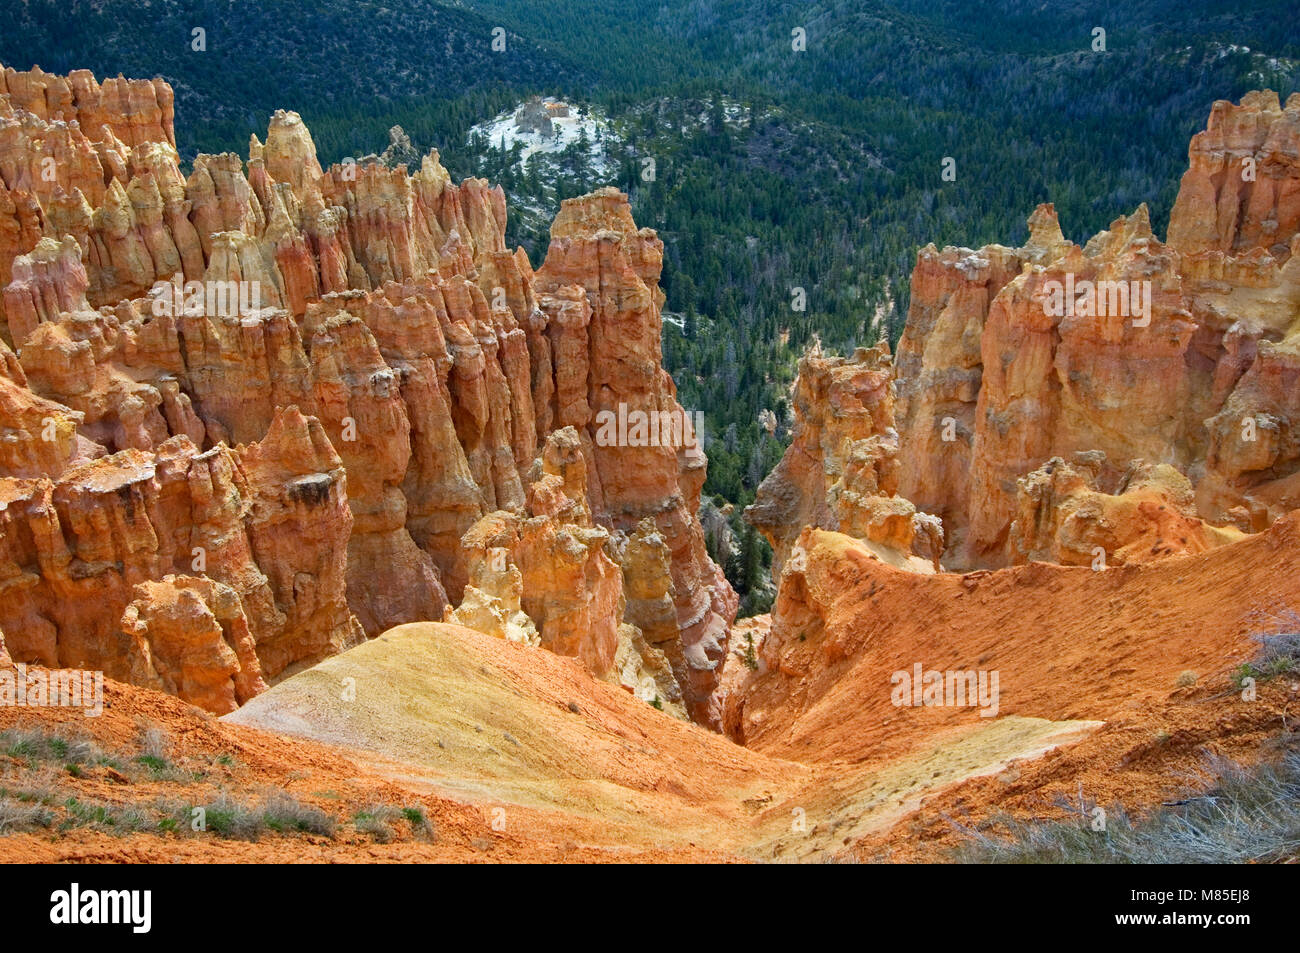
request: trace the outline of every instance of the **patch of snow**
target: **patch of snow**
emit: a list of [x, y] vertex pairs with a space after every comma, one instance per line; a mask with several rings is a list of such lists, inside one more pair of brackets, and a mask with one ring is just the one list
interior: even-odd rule
[[[751, 110], [748, 106], [724, 97], [720, 101], [723, 123], [734, 127], [746, 123], [749, 119]], [[695, 117], [697, 122], [700, 126], [707, 125], [711, 117], [714, 101], [709, 99], [704, 99], [705, 109]]]
[[973, 280], [983, 271], [989, 267], [989, 259], [972, 251], [956, 262], [955, 266], [962, 275], [969, 280]]
[[606, 144], [618, 141], [611, 124], [607, 119], [590, 108], [548, 99], [546, 103], [567, 107], [568, 115], [550, 116], [553, 134], [548, 136], [536, 131], [520, 129], [515, 116], [525, 104], [521, 104], [487, 122], [472, 127], [468, 137], [483, 136], [492, 148], [504, 148], [509, 152], [517, 143], [522, 146], [518, 167], [522, 171], [534, 155], [555, 156], [580, 139], [585, 130], [589, 144], [587, 163], [593, 174], [599, 178], [610, 176], [616, 172], [615, 164], [607, 157]]

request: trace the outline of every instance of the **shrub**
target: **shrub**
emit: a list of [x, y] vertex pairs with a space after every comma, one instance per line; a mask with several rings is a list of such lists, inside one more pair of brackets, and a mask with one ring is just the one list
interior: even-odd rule
[[1300, 632], [1282, 632], [1284, 633], [1265, 634], [1254, 636], [1261, 647], [1252, 663], [1259, 677], [1266, 679], [1279, 675], [1300, 672]]
[[66, 814], [59, 827], [64, 830], [81, 827], [88, 828], [114, 834], [124, 834], [151, 828], [155, 826], [151, 816], [144, 810], [133, 805], [119, 806], [106, 802], [86, 802], [70, 796], [63, 803]]
[[952, 859], [967, 863], [1240, 863], [1291, 861], [1300, 857], [1300, 752], [1289, 752], [1277, 761], [1249, 769], [1222, 758], [1211, 759], [1209, 769], [1218, 779], [1208, 791], [1161, 807], [1145, 819], [1133, 820], [1120, 806], [1109, 809], [1103, 830], [1092, 830], [1090, 812], [1080, 809], [1080, 820], [1037, 823], [1000, 819], [1006, 835], [996, 836], [964, 828], [969, 840], [953, 851]]
[[275, 795], [263, 802], [261, 809], [262, 818], [265, 826], [278, 832], [305, 832], [333, 836], [335, 828], [335, 821], [331, 816], [316, 808], [301, 802], [289, 795], [281, 793]]
[[91, 740], [70, 740], [45, 730], [9, 730], [0, 733], [0, 751], [15, 759], [31, 762], [52, 761], [67, 764], [83, 765], [95, 763], [116, 763]]
[[370, 805], [354, 815], [353, 823], [356, 830], [360, 833], [369, 834], [381, 843], [388, 843], [394, 838], [395, 832], [388, 822], [402, 816], [402, 812], [392, 807], [385, 805]]
[[143, 763], [160, 762], [165, 765], [167, 764], [170, 750], [170, 740], [166, 732], [157, 727], [149, 727], [144, 733], [139, 760]]
[[431, 841], [436, 840], [436, 833], [433, 825], [422, 808], [417, 806], [403, 808], [402, 813], [410, 825], [413, 833], [418, 838]]
[[0, 835], [41, 829], [50, 827], [54, 819], [53, 813], [39, 803], [26, 803], [17, 799], [0, 795]]
[[[204, 812], [206, 830], [224, 837], [235, 839], [256, 840], [264, 827], [263, 818], [258, 814], [249, 810], [223, 794], [208, 805], [202, 805]], [[186, 811], [185, 822], [189, 822], [192, 812]]]

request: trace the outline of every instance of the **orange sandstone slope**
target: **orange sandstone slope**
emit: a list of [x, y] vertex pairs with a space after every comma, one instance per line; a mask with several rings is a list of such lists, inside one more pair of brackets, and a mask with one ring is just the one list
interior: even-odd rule
[[[915, 573], [881, 558], [878, 546], [829, 531], [807, 529], [793, 547], [769, 630], [759, 649], [759, 670], [727, 686], [725, 724], [753, 751], [814, 766], [815, 782], [800, 795], [812, 833], [756, 836], [753, 855], [807, 860], [848, 852], [863, 859], [936, 860], [963, 839], [962, 827], [983, 827], [1005, 816], [1039, 820], [1063, 817], [1060, 801], [1117, 806], [1139, 815], [1210, 780], [1207, 759], [1212, 754], [1254, 764], [1294, 729], [1300, 686], [1288, 678], [1260, 684], [1258, 698], [1246, 702], [1232, 680], [1232, 670], [1259, 650], [1250, 635], [1286, 626], [1300, 600], [1300, 514], [1291, 514], [1257, 536], [1205, 553], [1097, 571], [1042, 563], [964, 575]], [[934, 707], [895, 705], [895, 672], [913, 673], [919, 664], [925, 672], [980, 671], [998, 674], [996, 717], [981, 717], [979, 705]]]
[[806, 761], [878, 762], [897, 757], [949, 730], [980, 725], [978, 707], [897, 707], [891, 703], [891, 676], [895, 671], [984, 669], [999, 671], [999, 717], [1020, 716], [1058, 720], [1109, 720], [1147, 703], [1166, 700], [1183, 671], [1214, 679], [1227, 689], [1226, 671], [1253, 654], [1252, 633], [1266, 630], [1270, 612], [1284, 613], [1300, 604], [1300, 514], [1293, 513], [1259, 535], [1207, 553], [1100, 571], [1042, 563], [967, 574], [920, 575], [896, 569], [875, 558], [863, 544], [839, 534], [810, 529], [801, 537], [794, 567], [788, 569], [774, 610], [772, 628], [761, 649], [762, 671], [752, 676], [743, 694], [739, 729], [747, 746], [766, 754]]
[[[591, 678], [579, 661], [448, 624], [405, 625], [286, 679], [221, 720], [150, 689], [108, 683], [108, 708], [99, 720], [56, 709], [0, 709], [0, 728], [87, 734], [123, 762], [119, 770], [45, 771], [12, 751], [0, 753], [5, 786], [38, 786], [58, 811], [67, 800], [145, 809], [155, 802], [209, 803], [221, 793], [248, 804], [278, 789], [336, 819], [334, 836], [265, 833], [256, 843], [177, 831], [110, 832], [87, 825], [0, 837], [0, 860], [725, 860], [817, 860], [844, 854], [938, 860], [959, 835], [948, 818], [974, 823], [995, 813], [1043, 817], [1054, 794], [1084, 791], [1089, 800], [1141, 810], [1183, 790], [1208, 751], [1253, 760], [1296, 702], [1287, 685], [1263, 685], [1259, 702], [1245, 704], [1227, 688], [1226, 670], [1250, 653], [1260, 585], [1290, 606], [1296, 603], [1299, 518], [1293, 515], [1256, 537], [1205, 554], [1101, 571], [1039, 564], [965, 576], [910, 573], [881, 561], [865, 545], [833, 532], [808, 531], [796, 544], [759, 666], [740, 696], [748, 748], [657, 711], [627, 691]], [[918, 662], [928, 668], [986, 668], [1000, 671], [999, 717], [983, 720], [976, 709], [894, 707], [889, 676]], [[423, 809], [439, 833], [434, 843], [397, 824], [392, 841], [377, 841], [355, 818], [376, 805]], [[137, 766], [134, 755], [151, 729], [169, 739], [171, 770], [156, 776]], [[1185, 669], [1200, 675], [1195, 688], [1176, 686]]]
[[[0, 786], [43, 796], [62, 822], [68, 797], [119, 818], [132, 808], [149, 818], [148, 830], [129, 832], [79, 818], [68, 827], [0, 836], [0, 861], [503, 861], [711, 861], [737, 859], [755, 815], [809, 780], [809, 769], [747, 751], [715, 733], [667, 716], [624, 690], [590, 678], [578, 661], [462, 628], [430, 622], [400, 627], [270, 689], [259, 704], [222, 721], [178, 699], [144, 688], [107, 681], [105, 712], [97, 719], [69, 709], [0, 707], [0, 732], [52, 733], [71, 741], [88, 740], [110, 756], [113, 764], [92, 762], [72, 773], [14, 747], [0, 748]], [[222, 795], [239, 804], [255, 804], [278, 791], [335, 819], [333, 836], [266, 831], [254, 842], [208, 833], [158, 829], [152, 818], [160, 804], [209, 804]], [[422, 809], [433, 824], [432, 837], [415, 835], [400, 818], [390, 822], [395, 836], [385, 843], [358, 826], [356, 815], [377, 807]], [[150, 732], [163, 737], [167, 767], [157, 772], [143, 768], [136, 759]], [[345, 699], [343, 679], [350, 679], [354, 693]]]
[[285, 681], [222, 720], [313, 739], [346, 748], [367, 769], [402, 783], [490, 805], [561, 814], [597, 842], [685, 848], [693, 844], [739, 851], [749, 839], [745, 831], [756, 806], [779, 802], [812, 780], [809, 768], [749, 751], [712, 732], [665, 715], [623, 689], [593, 680], [579, 662], [456, 626], [436, 622], [404, 625]]

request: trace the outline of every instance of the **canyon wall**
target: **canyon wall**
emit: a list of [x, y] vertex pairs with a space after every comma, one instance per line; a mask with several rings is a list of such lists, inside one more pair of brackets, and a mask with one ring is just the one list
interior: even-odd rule
[[1300, 503], [1300, 351], [1300, 258], [1300, 95], [1282, 106], [1273, 92], [1255, 92], [1238, 104], [1215, 103], [1207, 128], [1194, 138], [1165, 243], [1153, 235], [1145, 205], [1080, 247], [1063, 239], [1052, 206], [1040, 206], [1029, 219], [1030, 239], [1022, 248], [921, 249], [913, 276], [911, 305], [898, 356], [899, 493], [944, 519], [948, 564], [956, 568], [1003, 565], [1026, 552], [1012, 543], [1020, 480], [1055, 457], [1100, 451], [1098, 479], [1114, 485], [1136, 463], [1171, 466], [1191, 482], [1195, 501], [1190, 517], [1255, 533]]
[[[824, 642], [829, 606], [847, 592], [868, 621], [891, 609], [879, 594], [891, 588], [933, 589], [916, 575], [926, 575], [931, 546], [934, 567], [967, 572], [1035, 561], [1132, 573], [1146, 564], [1241, 544], [1300, 505], [1300, 94], [1283, 106], [1274, 93], [1256, 91], [1237, 104], [1215, 103], [1207, 128], [1194, 138], [1165, 243], [1155, 237], [1144, 205], [1080, 247], [1064, 238], [1053, 206], [1041, 205], [1031, 214], [1023, 247], [921, 248], [912, 278], [910, 310], [894, 363], [884, 343], [842, 359], [815, 351], [802, 359], [793, 391], [794, 424], [791, 445], [744, 515], [772, 542], [778, 591], [771, 618], [748, 629], [747, 671], [731, 668], [720, 694], [725, 731], [750, 743], [778, 722], [775, 712], [807, 696], [810, 683], [794, 660], [816, 642], [827, 655], [814, 668], [823, 685], [835, 681], [820, 669], [847, 659], [840, 637]], [[977, 571], [960, 580], [968, 592], [989, 574]]]
[[936, 570], [944, 547], [940, 521], [899, 494], [899, 435], [895, 427], [896, 390], [889, 346], [885, 341], [872, 348], [859, 348], [849, 360], [814, 351], [802, 358], [794, 388], [794, 425], [790, 448], [757, 490], [755, 503], [745, 510], [745, 518], [765, 535], [773, 549], [773, 576], [778, 582], [797, 538], [807, 526], [840, 532], [889, 549], [906, 561], [924, 554]]
[[[522, 610], [549, 648], [583, 658], [596, 674], [651, 671], [694, 717], [707, 722], [737, 598], [707, 554], [696, 513], [707, 464], [698, 443], [680, 436], [648, 444], [601, 431], [605, 411], [685, 417], [660, 359], [662, 242], [632, 221], [626, 196], [610, 188], [563, 203], [543, 268], [505, 247], [505, 193], [476, 178], [454, 185], [433, 151], [414, 172], [377, 164], [320, 166], [309, 131], [294, 112], [272, 115], [264, 142], [252, 136], [248, 158], [200, 155], [185, 176], [175, 150], [167, 83], [2, 70], [0, 87], [0, 476], [5, 478], [0, 540], [10, 568], [1, 584], [26, 594], [0, 607], [0, 625], [14, 659], [93, 666], [223, 711], [283, 672], [402, 622], [440, 618], [485, 579], [467, 541], [482, 519], [556, 521], [559, 514], [533, 504], [550, 476], [542, 453], [556, 433], [584, 465], [583, 520], [562, 519], [550, 532], [580, 524], [591, 535], [587, 569], [576, 576], [520, 555]], [[582, 603], [559, 637], [551, 601], [529, 587], [535, 575], [543, 590]], [[223, 554], [195, 568], [202, 513]], [[628, 603], [622, 587], [649, 562], [653, 583]], [[627, 659], [632, 643], [654, 658]]]
[[[290, 407], [281, 413], [262, 442], [232, 450], [223, 444], [203, 452], [184, 435], [169, 438], [150, 451], [131, 449], [71, 465], [55, 477], [0, 479], [0, 612], [11, 657], [48, 666], [97, 669], [118, 680], [164, 688], [217, 712], [228, 711], [266, 686], [262, 679], [340, 651], [363, 636], [343, 597], [346, 541], [353, 521], [345, 496], [345, 476], [318, 423]], [[183, 612], [161, 607], [168, 602], [183, 602]]]

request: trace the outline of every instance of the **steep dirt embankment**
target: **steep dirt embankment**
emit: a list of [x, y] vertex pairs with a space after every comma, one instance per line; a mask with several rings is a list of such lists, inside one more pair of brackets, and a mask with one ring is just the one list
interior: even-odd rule
[[[104, 715], [86, 719], [78, 709], [0, 707], [0, 786], [6, 799], [18, 793], [59, 813], [48, 831], [0, 835], [0, 861], [283, 861], [287, 860], [698, 861], [741, 859], [754, 817], [812, 779], [810, 768], [747, 751], [713, 733], [661, 713], [626, 691], [595, 680], [576, 661], [455, 626], [431, 623], [405, 625], [275, 686], [259, 703], [223, 721], [156, 691], [107, 681]], [[151, 820], [162, 804], [209, 804], [223, 794], [244, 805], [281, 793], [336, 820], [333, 835], [263, 832], [255, 841], [188, 831], [188, 808], [180, 830], [126, 830], [122, 820], [132, 808]], [[380, 843], [354, 826], [353, 817], [377, 804], [423, 808], [436, 835], [413, 839], [398, 817], [394, 842]], [[41, 762], [20, 739], [34, 734], [65, 739], [60, 758], [88, 740], [112, 758], [92, 757], [75, 770]], [[150, 730], [166, 739], [165, 766], [150, 774], [135, 755]], [[67, 812], [68, 828], [60, 828], [70, 797], [87, 809]]]
[[[780, 854], [805, 859], [848, 847], [856, 856], [934, 860], [961, 838], [961, 827], [983, 827], [997, 816], [1060, 818], [1061, 804], [1119, 806], [1140, 813], [1205, 781], [1210, 755], [1257, 762], [1280, 737], [1294, 731], [1300, 688], [1291, 678], [1259, 683], [1257, 699], [1246, 700], [1231, 673], [1260, 649], [1251, 636], [1294, 625], [1300, 594], [1300, 514], [1290, 514], [1264, 533], [1209, 552], [1099, 571], [1041, 563], [970, 575], [910, 573], [881, 560], [866, 543], [834, 532], [807, 530], [793, 548], [756, 672], [729, 688], [727, 727], [755, 752], [817, 765], [818, 784], [806, 796], [807, 815], [820, 823], [814, 837], [780, 834], [773, 844]], [[918, 664], [926, 672], [997, 672], [996, 717], [981, 717], [980, 705], [895, 705], [897, 673], [913, 675]]]
[[804, 763], [774, 758], [733, 744], [698, 727], [671, 720], [628, 693], [591, 680], [575, 662], [448, 624], [409, 624], [273, 687], [225, 720], [343, 746], [365, 770], [417, 790], [441, 793], [513, 815], [542, 816], [541, 827], [561, 822], [581, 842], [641, 849], [712, 849], [751, 859], [805, 859], [823, 856], [852, 839], [883, 828], [913, 808], [927, 791], [1002, 769], [1011, 757], [1030, 757], [1080, 736], [1092, 725], [1020, 718], [1002, 719], [977, 741], [907, 754], [867, 772], [824, 763], [821, 752], [802, 752]]
[[1291, 514], [1260, 535], [1204, 554], [1100, 571], [1038, 563], [991, 572], [922, 576], [897, 570], [869, 556], [859, 544], [839, 534], [811, 530], [802, 537], [807, 558], [801, 571], [788, 571], [761, 654], [767, 670], [753, 679], [743, 704], [742, 727], [745, 743], [758, 752], [803, 760], [881, 761], [914, 749], [947, 730], [986, 721], [971, 707], [896, 707], [891, 703], [892, 673], [922, 668], [999, 671], [999, 717], [1106, 720], [1167, 696], [1181, 673], [1221, 674], [1255, 650], [1250, 635], [1263, 629], [1266, 613], [1300, 607], [1300, 514]]
[[[504, 829], [493, 829], [493, 814], [484, 805], [459, 802], [366, 769], [354, 751], [240, 725], [226, 725], [199, 709], [156, 691], [107, 681], [103, 716], [88, 719], [77, 709], [0, 707], [0, 787], [32, 804], [46, 803], [59, 812], [51, 829], [16, 833], [9, 827], [0, 838], [0, 862], [250, 862], [499, 861], [540, 862], [612, 860], [686, 862], [727, 859], [730, 855], [684, 845], [682, 849], [636, 848], [585, 836], [585, 828], [556, 813], [511, 808]], [[254, 840], [211, 832], [190, 832], [189, 804], [213, 804], [222, 796], [249, 805], [269, 796], [282, 796], [332, 817], [340, 827], [333, 835], [265, 830]], [[418, 839], [399, 829], [397, 839], [387, 843], [349, 827], [357, 813], [380, 804], [424, 811], [432, 833]], [[15, 739], [43, 735], [69, 741], [58, 762], [49, 766], [14, 744]], [[150, 731], [166, 740], [166, 759], [160, 772], [145, 768], [135, 755]], [[183, 805], [182, 824], [170, 831], [159, 830], [152, 812], [167, 806]], [[146, 830], [124, 830], [121, 820], [136, 809], [150, 822]], [[94, 745], [91, 761], [73, 769], [77, 745]]]
[[[669, 719], [613, 687], [592, 683], [573, 662], [445, 625], [404, 626], [283, 683], [226, 718], [344, 745], [373, 772], [480, 803], [556, 812], [597, 843], [709, 847], [754, 859], [817, 859], [864, 844], [876, 849], [919, 848], [910, 831], [920, 822], [943, 844], [953, 828], [931, 807], [938, 799], [979, 815], [1023, 801], [1032, 812], [1060, 789], [1143, 807], [1183, 788], [1207, 751], [1251, 758], [1285, 703], [1267, 692], [1249, 706], [1228, 691], [1227, 671], [1254, 651], [1249, 635], [1264, 626], [1261, 607], [1284, 612], [1300, 604], [1300, 515], [1254, 538], [1207, 554], [1103, 571], [1040, 564], [966, 576], [911, 573], [882, 561], [865, 545], [835, 532], [809, 531], [795, 547], [758, 670], [738, 689], [746, 750]], [[997, 718], [982, 718], [977, 707], [895, 707], [890, 677], [919, 663], [925, 668], [998, 671]], [[339, 700], [346, 678], [355, 679], [356, 701]], [[1262, 607], [1256, 585], [1270, 581], [1271, 606]], [[1197, 672], [1199, 687], [1178, 687], [1180, 674]]]

